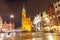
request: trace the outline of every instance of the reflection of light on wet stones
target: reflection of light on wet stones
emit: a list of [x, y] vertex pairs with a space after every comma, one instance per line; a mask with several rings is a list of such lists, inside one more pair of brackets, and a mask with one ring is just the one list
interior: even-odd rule
[[32, 40], [35, 40], [35, 38], [32, 38]]
[[48, 38], [50, 40], [54, 40], [52, 35], [49, 35]]
[[4, 33], [1, 33], [1, 37], [4, 37]]

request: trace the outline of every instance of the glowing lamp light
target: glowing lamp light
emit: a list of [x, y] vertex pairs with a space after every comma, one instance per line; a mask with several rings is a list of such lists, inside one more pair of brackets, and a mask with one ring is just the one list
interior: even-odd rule
[[54, 40], [52, 35], [49, 35], [48, 38], [50, 40]]
[[10, 18], [14, 18], [14, 15], [10, 15]]

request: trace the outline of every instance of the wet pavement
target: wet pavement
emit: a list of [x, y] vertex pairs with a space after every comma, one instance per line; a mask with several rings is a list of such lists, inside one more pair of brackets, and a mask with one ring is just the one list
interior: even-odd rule
[[[59, 33], [43, 33], [43, 32], [32, 32], [31, 33], [29, 32], [29, 33], [26, 32], [26, 33], [24, 32], [24, 33], [15, 33], [11, 35], [10, 37], [3, 37], [3, 39], [2, 40], [60, 40], [60, 34]], [[6, 35], [5, 36], [6, 36]], [[1, 39], [0, 39], [1, 40]]]

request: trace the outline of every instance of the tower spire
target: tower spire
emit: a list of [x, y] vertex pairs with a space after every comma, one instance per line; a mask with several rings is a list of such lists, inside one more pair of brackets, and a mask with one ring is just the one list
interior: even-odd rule
[[22, 15], [22, 19], [24, 17], [26, 17], [26, 12], [25, 7], [25, 3], [23, 3]]
[[23, 3], [23, 11], [25, 11], [25, 3]]

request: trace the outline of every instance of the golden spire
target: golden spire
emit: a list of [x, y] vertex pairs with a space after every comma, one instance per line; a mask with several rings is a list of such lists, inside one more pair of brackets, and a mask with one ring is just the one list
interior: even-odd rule
[[23, 2], [23, 11], [25, 11], [25, 4]]
[[25, 4], [23, 3], [22, 15], [22, 17], [26, 17], [26, 15]]

